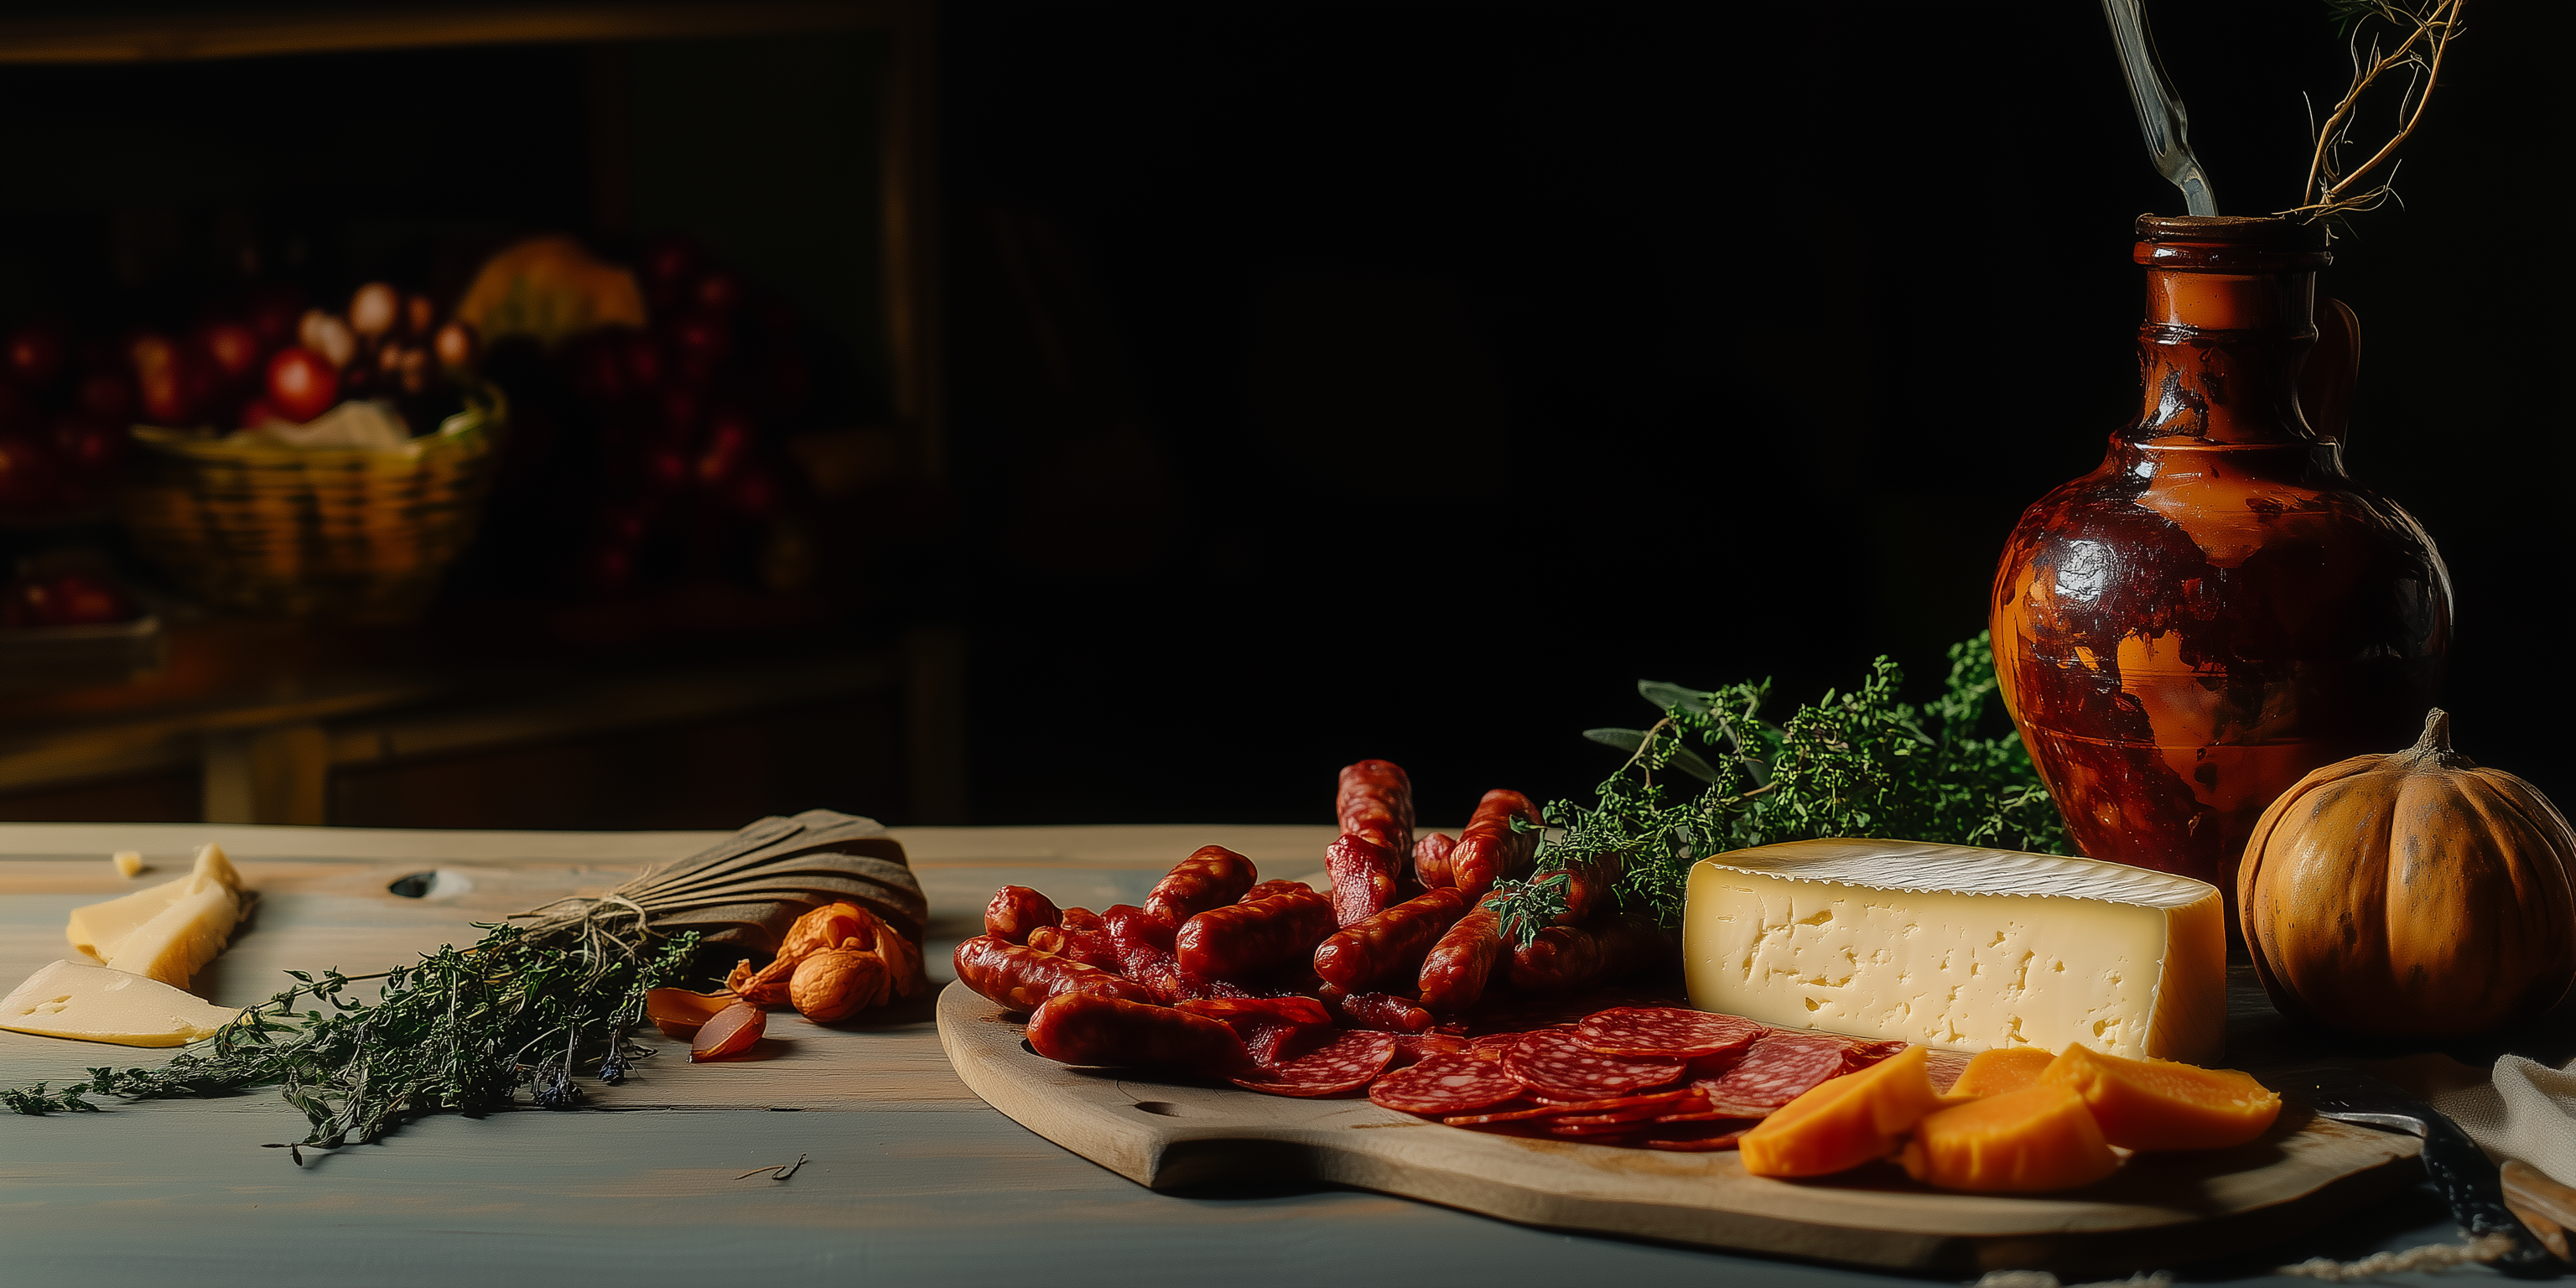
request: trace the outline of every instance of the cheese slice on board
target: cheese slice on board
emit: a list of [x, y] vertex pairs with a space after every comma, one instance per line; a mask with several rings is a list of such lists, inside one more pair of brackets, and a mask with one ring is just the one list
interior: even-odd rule
[[1685, 972], [1693, 1005], [1774, 1025], [1975, 1050], [2033, 1046], [2055, 1052], [2074, 1042], [2125, 1056], [2208, 1062], [2222, 1054], [2225, 1017], [2225, 921], [2220, 891], [2198, 880], [2103, 861], [1907, 841], [1826, 839], [1785, 843], [1717, 855], [1695, 864], [1689, 880], [1684, 931]]
[[215, 1006], [167, 984], [127, 972], [61, 959], [38, 970], [0, 1002], [0, 1028], [35, 1034], [135, 1046], [168, 1047], [204, 1040], [240, 1012]]
[[176, 986], [184, 986], [198, 969], [221, 953], [241, 915], [240, 876], [219, 846], [211, 844], [201, 847], [190, 875], [117, 899], [73, 910], [66, 934], [76, 948], [93, 959]]

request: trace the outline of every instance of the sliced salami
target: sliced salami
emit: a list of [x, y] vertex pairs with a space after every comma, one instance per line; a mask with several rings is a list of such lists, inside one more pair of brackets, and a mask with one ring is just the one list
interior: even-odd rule
[[1409, 1066], [1436, 1054], [1447, 1054], [1473, 1058], [1471, 1047], [1465, 1039], [1435, 1032], [1415, 1034], [1396, 1034], [1396, 1053], [1393, 1061], [1398, 1068]]
[[1369, 1098], [1378, 1105], [1401, 1112], [1437, 1116], [1464, 1115], [1518, 1098], [1521, 1090], [1519, 1083], [1494, 1062], [1463, 1054], [1445, 1053], [1426, 1056], [1417, 1064], [1381, 1076], [1369, 1088]]
[[1236, 1085], [1271, 1094], [1296, 1097], [1316, 1097], [1340, 1094], [1364, 1087], [1384, 1073], [1396, 1047], [1393, 1035], [1372, 1032], [1344, 1031], [1311, 1052], [1263, 1070], [1253, 1076], [1234, 1079]]
[[1900, 1053], [1911, 1044], [1901, 1040], [1871, 1041], [1854, 1040], [1850, 1044], [1845, 1063], [1845, 1072], [1857, 1072]]
[[1504, 1110], [1477, 1115], [1445, 1118], [1444, 1123], [1451, 1126], [1476, 1126], [1520, 1120], [1606, 1113], [1639, 1106], [1669, 1104], [1693, 1095], [1688, 1088], [1673, 1091], [1633, 1097], [1610, 1098], [1569, 1104], [1552, 1104], [1523, 1109]]
[[1927, 1070], [1932, 1084], [1936, 1092], [1947, 1094], [1957, 1081], [1972, 1058], [1973, 1053], [1936, 1048], [1927, 1048]]
[[1649, 1136], [1634, 1143], [1645, 1148], [1675, 1152], [1717, 1152], [1737, 1149], [1744, 1131], [1739, 1130], [1706, 1137], [1668, 1138]]
[[1768, 1030], [1764, 1025], [1736, 1016], [1670, 1007], [1623, 1007], [1598, 1012], [1585, 1018], [1577, 1027], [1577, 1040], [1592, 1050], [1610, 1055], [1678, 1059], [1713, 1056], [1728, 1050], [1748, 1048]]
[[1607, 1097], [1649, 1091], [1680, 1079], [1687, 1062], [1602, 1055], [1581, 1045], [1570, 1030], [1552, 1029], [1528, 1033], [1503, 1053], [1502, 1067], [1532, 1091], [1542, 1095]]
[[1715, 1107], [1722, 1105], [1774, 1110], [1826, 1081], [1845, 1072], [1852, 1043], [1844, 1038], [1775, 1031], [1762, 1037], [1728, 1073], [1698, 1085]]
[[1267, 1018], [1234, 1017], [1229, 1023], [1244, 1040], [1248, 1051], [1258, 1067], [1265, 1071], [1274, 1070], [1319, 1048], [1334, 1031], [1326, 1027], [1300, 1024]]

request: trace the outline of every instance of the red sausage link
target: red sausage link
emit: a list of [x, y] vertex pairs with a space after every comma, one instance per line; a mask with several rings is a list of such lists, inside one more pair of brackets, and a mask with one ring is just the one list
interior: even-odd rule
[[1332, 882], [1331, 895], [1337, 924], [1346, 928], [1394, 905], [1399, 853], [1358, 832], [1345, 832], [1329, 847], [1324, 861]]
[[1051, 927], [1040, 927], [1030, 932], [1028, 946], [1076, 960], [1103, 970], [1115, 972], [1120, 966], [1115, 947], [1100, 916], [1082, 908], [1063, 909], [1061, 924]]
[[1591, 857], [1567, 866], [1568, 879], [1565, 891], [1567, 910], [1552, 919], [1552, 925], [1575, 926], [1592, 921], [1596, 912], [1606, 912], [1613, 906], [1615, 887], [1624, 870], [1624, 857], [1616, 852]]
[[1177, 937], [1176, 954], [1181, 971], [1196, 978], [1246, 981], [1306, 962], [1323, 939], [1334, 931], [1332, 904], [1320, 894], [1299, 884], [1293, 889], [1202, 912], [1183, 925]]
[[1336, 998], [1333, 1003], [1334, 1010], [1349, 1027], [1395, 1033], [1420, 1033], [1432, 1025], [1434, 1017], [1410, 999], [1383, 992], [1352, 992]]
[[1222, 1020], [1245, 1016], [1293, 1024], [1312, 1025], [1330, 1025], [1333, 1021], [1323, 1002], [1311, 997], [1292, 996], [1279, 998], [1211, 998], [1183, 1000], [1175, 1004], [1178, 1009]]
[[1451, 926], [1427, 955], [1418, 977], [1420, 1005], [1437, 1014], [1455, 1015], [1478, 1003], [1504, 947], [1499, 914], [1481, 903]]
[[957, 977], [975, 992], [1010, 1010], [1028, 1012], [1060, 993], [1083, 990], [1140, 1002], [1151, 1001], [1151, 994], [1142, 987], [1095, 967], [986, 935], [961, 941], [953, 958]]
[[1467, 905], [1454, 889], [1437, 889], [1341, 929], [1326, 939], [1315, 951], [1314, 970], [1326, 982], [1348, 990], [1362, 989], [1382, 978], [1402, 972], [1410, 976], [1447, 930], [1467, 911]]
[[984, 926], [986, 934], [1012, 944], [1026, 944], [1031, 931], [1043, 927], [1057, 927], [1061, 921], [1061, 912], [1044, 894], [1028, 887], [1005, 885], [997, 890], [984, 913]]
[[1238, 902], [1248, 903], [1282, 894], [1314, 894], [1313, 888], [1301, 881], [1286, 879], [1274, 879], [1261, 882], [1248, 890]]
[[1192, 994], [1181, 978], [1173, 952], [1175, 928], [1141, 907], [1116, 904], [1102, 913], [1103, 927], [1117, 960], [1117, 973], [1144, 987], [1154, 1001], [1168, 1005]]
[[1409, 777], [1401, 767], [1383, 760], [1363, 760], [1340, 770], [1336, 809], [1342, 832], [1362, 834], [1399, 854], [1412, 850], [1415, 818]]
[[1031, 1015], [1026, 1038], [1039, 1055], [1071, 1065], [1166, 1068], [1223, 1076], [1244, 1072], [1253, 1066], [1242, 1040], [1222, 1022], [1183, 1011], [1084, 992], [1068, 992], [1046, 1001]]
[[1255, 866], [1247, 857], [1220, 846], [1211, 845], [1202, 847], [1174, 867], [1148, 894], [1143, 907], [1175, 929], [1199, 912], [1239, 901], [1258, 879]]
[[1560, 992], [1611, 982], [1670, 952], [1670, 941], [1666, 932], [1652, 922], [1633, 918], [1619, 918], [1589, 926], [1551, 926], [1539, 931], [1531, 942], [1512, 949], [1509, 977], [1515, 989], [1531, 993]]
[[1470, 901], [1481, 897], [1498, 880], [1524, 874], [1540, 839], [1536, 831], [1516, 833], [1510, 824], [1517, 818], [1534, 825], [1541, 823], [1539, 811], [1525, 795], [1508, 789], [1495, 789], [1485, 794], [1448, 859], [1454, 886]]
[[1454, 885], [1451, 861], [1456, 841], [1444, 833], [1435, 832], [1423, 837], [1413, 849], [1414, 873], [1421, 884], [1427, 888], [1447, 887]]

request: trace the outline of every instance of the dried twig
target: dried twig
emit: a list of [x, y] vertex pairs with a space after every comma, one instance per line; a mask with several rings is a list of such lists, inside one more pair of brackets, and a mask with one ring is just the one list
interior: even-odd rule
[[[2355, 188], [2359, 181], [2389, 160], [2420, 124], [2450, 42], [2460, 34], [2462, 0], [2330, 0], [2330, 10], [2346, 25], [2354, 74], [2347, 92], [2315, 133], [2315, 147], [2302, 195], [2305, 204], [2275, 213], [2309, 219], [2329, 218], [2379, 206], [2392, 197], [2396, 165], [2390, 164], [2387, 178], [2366, 189]], [[2405, 83], [2398, 96], [2395, 130], [2390, 138], [2357, 167], [2343, 169], [2343, 157], [2364, 96], [2384, 82], [2393, 82], [2403, 72]], [[2382, 36], [2372, 33], [2366, 54], [2360, 42], [2371, 18], [2392, 26], [2405, 37], [2393, 48], [2382, 50]]]

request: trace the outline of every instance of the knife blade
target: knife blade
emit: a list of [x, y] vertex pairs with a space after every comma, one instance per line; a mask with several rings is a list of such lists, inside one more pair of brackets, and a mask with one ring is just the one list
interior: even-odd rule
[[2313, 1066], [2269, 1073], [2262, 1081], [2285, 1096], [2305, 1102], [2319, 1117], [2418, 1136], [2424, 1143], [2420, 1160], [2463, 1232], [2472, 1238], [2500, 1233], [2512, 1239], [2512, 1249], [2491, 1263], [2502, 1274], [2520, 1278], [2553, 1278], [2565, 1273], [2569, 1264], [2556, 1256], [2506, 1207], [2499, 1169], [2453, 1121], [2401, 1088], [2367, 1074], [2339, 1066]]

